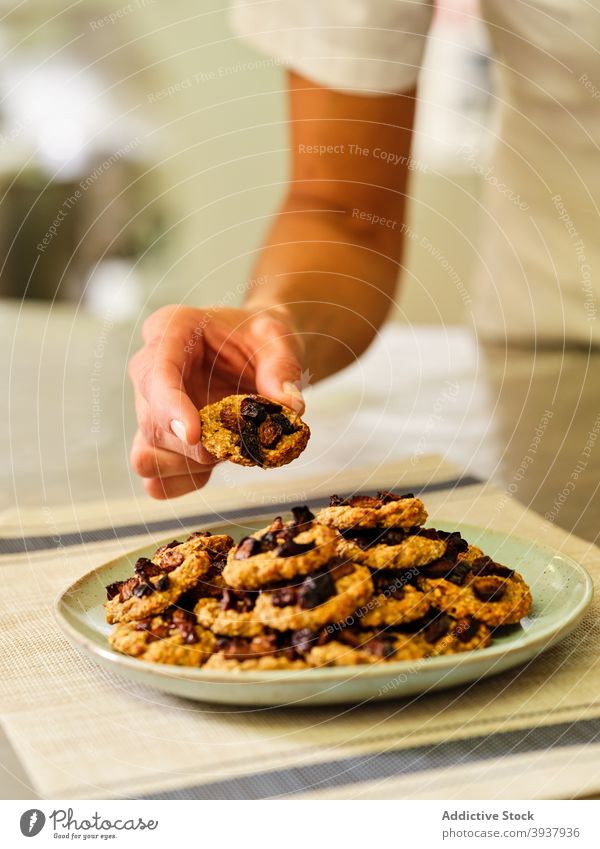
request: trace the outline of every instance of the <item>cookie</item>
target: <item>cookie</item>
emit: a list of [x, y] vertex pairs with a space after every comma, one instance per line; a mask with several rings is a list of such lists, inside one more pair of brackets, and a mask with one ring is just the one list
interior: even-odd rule
[[224, 578], [231, 587], [238, 589], [257, 589], [277, 581], [289, 581], [312, 572], [331, 560], [335, 556], [337, 535], [331, 528], [315, 523], [313, 514], [305, 507], [296, 507], [292, 509], [294, 519], [284, 524], [278, 516], [269, 527], [243, 539], [236, 547], [229, 552], [227, 565], [223, 571]]
[[[532, 600], [529, 588], [520, 574], [484, 556], [475, 558], [472, 562], [459, 561], [456, 568], [449, 571], [444, 577], [428, 576], [426, 570], [424, 576], [417, 579], [417, 584], [426, 594], [432, 606], [458, 619], [472, 616], [492, 628], [502, 625], [510, 625], [520, 621], [531, 609]], [[467, 573], [462, 569], [467, 565]]]
[[109, 636], [109, 643], [117, 651], [150, 662], [198, 667], [202, 665], [210, 656], [216, 645], [216, 639], [212, 633], [199, 626], [193, 614], [175, 608], [171, 608], [161, 614], [133, 622], [122, 622], [115, 627]]
[[250, 594], [240, 593], [225, 588], [220, 599], [214, 598], [200, 598], [194, 609], [199, 624], [216, 634], [222, 636], [251, 638], [264, 633], [264, 625], [257, 619], [253, 609], [256, 598]]
[[362, 628], [366, 628], [394, 626], [421, 619], [427, 614], [430, 608], [430, 602], [426, 595], [410, 583], [402, 583], [401, 578], [404, 573], [399, 574], [379, 572], [372, 576], [374, 587], [374, 595], [363, 607], [358, 609], [354, 615], [354, 621]]
[[201, 550], [206, 551], [212, 562], [223, 559], [235, 542], [230, 535], [213, 534], [208, 530], [192, 532], [186, 539], [184, 543], [174, 540], [157, 548], [151, 559], [158, 564], [171, 564], [174, 557], [179, 556], [172, 550], [176, 549], [178, 553]]
[[356, 528], [349, 530], [341, 530], [338, 540], [338, 554], [342, 557], [365, 565], [374, 570], [385, 569], [409, 569], [415, 566], [425, 565], [443, 556], [446, 550], [446, 543], [442, 538], [434, 539], [414, 533], [398, 528]]
[[320, 523], [342, 530], [357, 528], [410, 528], [424, 524], [427, 518], [427, 513], [422, 501], [412, 494], [402, 495], [386, 492], [379, 492], [377, 496], [357, 495], [344, 499], [336, 495], [331, 496], [329, 506], [318, 512], [317, 519]]
[[345, 643], [334, 640], [321, 646], [317, 646], [310, 650], [305, 656], [305, 660], [309, 667], [314, 668], [318, 668], [332, 666], [353, 666], [381, 662], [382, 658], [376, 654], [360, 647], [355, 648]]
[[105, 605], [108, 623], [143, 619], [163, 611], [179, 599], [182, 594], [191, 589], [203, 575], [209, 571], [211, 562], [208, 554], [193, 541], [187, 541], [154, 555], [153, 561], [143, 557], [138, 559], [135, 565], [135, 574], [127, 579], [109, 584], [106, 589], [108, 601]]
[[468, 545], [466, 551], [462, 552], [458, 555], [458, 560], [471, 564], [477, 559], [484, 556], [483, 551], [479, 547], [469, 544]]
[[257, 394], [228, 396], [199, 410], [201, 425], [201, 441], [206, 450], [218, 458], [246, 466], [259, 466], [263, 468], [279, 467], [292, 461], [304, 450], [310, 436], [310, 430], [297, 413], [285, 406]]
[[293, 660], [289, 660], [284, 654], [252, 658], [245, 660], [237, 660], [228, 658], [221, 652], [217, 652], [211, 656], [203, 668], [207, 670], [219, 670], [236, 672], [245, 671], [278, 671], [307, 669], [308, 664], [304, 661], [299, 659]]
[[299, 654], [290, 646], [288, 637], [274, 632], [267, 632], [251, 639], [230, 638], [220, 638], [217, 643], [217, 650], [210, 658], [205, 666], [206, 669], [237, 671], [266, 670], [289, 670], [306, 668], [307, 664]]
[[486, 647], [491, 641], [490, 629], [483, 623], [469, 616], [459, 619], [442, 612], [432, 609], [423, 619], [412, 623], [397, 631], [388, 630], [388, 636], [393, 637], [396, 654], [390, 659], [403, 659], [403, 654], [409, 647], [412, 652], [420, 651], [422, 658], [466, 652]]
[[348, 641], [349, 633], [341, 640], [335, 639], [320, 646], [316, 646], [306, 653], [305, 658], [310, 667], [358, 665], [380, 663], [390, 660], [416, 660], [424, 656], [422, 646], [417, 643], [405, 642], [404, 646], [400, 647], [396, 645], [397, 640], [386, 636], [377, 634], [367, 635], [363, 632], [358, 634], [358, 641]]
[[217, 540], [214, 548], [206, 548], [205, 550], [211, 562], [209, 569], [197, 582], [178, 599], [177, 605], [192, 612], [199, 599], [204, 598], [212, 598], [221, 600], [223, 591], [227, 586], [222, 574], [226, 561], [227, 552], [233, 544], [231, 537], [222, 535], [218, 536], [214, 535], [211, 540]]
[[343, 562], [330, 568], [325, 567], [308, 575], [300, 582], [270, 591], [263, 591], [258, 597], [255, 608], [256, 617], [267, 626], [280, 631], [307, 629], [317, 630], [327, 624], [343, 620], [350, 616], [355, 610], [368, 601], [374, 591], [370, 572], [366, 567], [351, 563]]

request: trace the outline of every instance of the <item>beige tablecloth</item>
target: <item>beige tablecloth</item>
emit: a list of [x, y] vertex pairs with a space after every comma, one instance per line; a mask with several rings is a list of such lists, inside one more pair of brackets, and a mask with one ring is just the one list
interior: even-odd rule
[[[247, 509], [277, 508], [291, 493], [276, 492], [271, 480], [262, 487], [254, 482], [250, 490], [210, 487], [181, 503], [104, 502], [75, 508], [6, 513], [0, 519], [0, 566], [4, 588], [0, 598], [0, 717], [5, 731], [39, 795], [49, 798], [151, 797], [156, 798], [258, 798], [286, 796], [320, 798], [499, 798], [568, 797], [600, 791], [600, 646], [597, 603], [570, 636], [530, 664], [475, 684], [416, 698], [365, 705], [306, 709], [237, 709], [197, 703], [173, 697], [106, 672], [71, 648], [54, 621], [52, 601], [73, 579], [121, 553], [183, 527], [190, 528], [233, 511], [233, 519]], [[398, 487], [402, 490], [424, 488], [431, 525], [438, 520], [469, 522], [525, 536], [563, 551], [584, 564], [596, 581], [600, 575], [600, 552], [588, 543], [564, 533], [485, 483], [465, 478], [433, 456], [416, 464], [399, 461], [371, 473], [355, 468], [332, 480], [294, 480], [294, 500], [322, 497], [334, 491]]]

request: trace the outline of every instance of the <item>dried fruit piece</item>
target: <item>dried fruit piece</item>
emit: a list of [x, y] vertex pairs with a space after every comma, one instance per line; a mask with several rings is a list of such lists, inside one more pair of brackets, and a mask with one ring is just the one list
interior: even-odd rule
[[169, 625], [167, 621], [161, 621], [152, 628], [152, 617], [148, 617], [135, 623], [134, 629], [138, 631], [145, 631], [147, 634], [147, 638], [148, 642], [153, 642], [159, 639], [163, 639], [169, 637]]
[[145, 582], [140, 582], [134, 587], [131, 594], [139, 598], [140, 598], [153, 592], [151, 585]]
[[483, 556], [475, 559], [471, 566], [473, 573], [478, 576], [484, 576], [495, 575], [507, 578], [511, 578], [514, 574], [514, 570], [495, 562], [489, 556]]
[[167, 574], [162, 574], [154, 583], [155, 589], [162, 592], [168, 589], [170, 583], [169, 578]]
[[273, 521], [267, 531], [260, 537], [261, 547], [261, 551], [268, 551], [272, 550], [286, 541], [292, 539], [292, 529], [285, 526], [282, 521], [281, 516], [277, 516]]
[[217, 650], [222, 652], [225, 658], [237, 660], [244, 660], [252, 657], [261, 656], [272, 653], [278, 649], [276, 634], [263, 634], [251, 639], [235, 638], [220, 638], [217, 642]]
[[309, 628], [304, 628], [299, 630], [292, 632], [290, 640], [291, 646], [299, 652], [304, 653], [309, 651], [315, 646], [320, 646], [325, 644], [332, 636], [326, 628], [317, 631], [313, 631]]
[[294, 426], [289, 420], [283, 413], [271, 413], [271, 421], [275, 424], [280, 428], [283, 435], [289, 435], [293, 434], [297, 430]]
[[336, 581], [348, 575], [352, 574], [355, 570], [355, 565], [350, 562], [343, 562], [330, 569], [330, 573], [334, 581]]
[[256, 596], [252, 593], [241, 591], [237, 591], [227, 588], [223, 590], [220, 605], [221, 610], [234, 610], [238, 612], [248, 612], [252, 610], [255, 604]]
[[158, 574], [163, 571], [160, 566], [154, 563], [149, 559], [141, 556], [136, 562], [134, 568], [135, 573], [139, 575], [146, 580]]
[[234, 555], [234, 559], [239, 560], [251, 557], [259, 553], [262, 548], [260, 541], [251, 536], [247, 536], [242, 539], [238, 545]]
[[272, 592], [270, 597], [272, 605], [275, 607], [285, 607], [295, 605], [297, 602], [298, 592], [297, 587], [291, 586], [285, 586], [287, 587], [282, 587]]
[[453, 565], [451, 570], [447, 575], [445, 579], [458, 586], [463, 586], [470, 572], [470, 567], [468, 563], [460, 561]]
[[315, 548], [315, 542], [311, 541], [306, 543], [298, 543], [291, 539], [290, 539], [283, 542], [276, 551], [277, 556], [284, 558], [305, 554]]
[[267, 414], [267, 409], [253, 397], [248, 396], [248, 397], [243, 398], [240, 404], [240, 413], [246, 422], [250, 422], [256, 426], [265, 421]]
[[386, 504], [392, 502], [415, 497], [414, 493], [410, 493], [398, 495], [390, 491], [379, 491], [377, 494], [377, 498], [382, 504]]
[[107, 599], [110, 600], [118, 595], [123, 581], [116, 581], [106, 586], [106, 591]]
[[269, 418], [259, 425], [258, 430], [258, 436], [260, 443], [263, 447], [270, 448], [275, 447], [282, 435], [282, 431], [281, 426]]
[[282, 410], [282, 405], [264, 396], [254, 393], [250, 393], [247, 398], [254, 401], [265, 409], [269, 413], [278, 413]]
[[192, 644], [198, 642], [198, 637], [195, 629], [196, 621], [196, 617], [193, 613], [180, 609], [176, 609], [171, 612], [170, 619], [172, 624], [180, 633], [183, 637], [185, 644]]
[[372, 654], [380, 658], [387, 658], [395, 654], [396, 649], [394, 642], [391, 638], [378, 636], [371, 639], [364, 643], [363, 648]]
[[462, 643], [467, 643], [478, 634], [480, 626], [478, 622], [474, 619], [461, 619], [457, 624], [451, 633]]
[[258, 436], [256, 427], [247, 422], [245, 428], [241, 431], [240, 438], [240, 449], [242, 456], [260, 466], [264, 466], [264, 458]]
[[506, 583], [504, 579], [499, 576], [493, 575], [480, 577], [475, 578], [472, 584], [473, 590], [476, 596], [483, 602], [499, 602], [504, 595], [506, 590]]
[[292, 507], [291, 510], [293, 517], [292, 525], [295, 535], [303, 532], [309, 530], [315, 520], [315, 516], [306, 505]]
[[[134, 595], [142, 595], [146, 592], [136, 593], [136, 589], [140, 586], [140, 576], [135, 575], [121, 582], [119, 588], [119, 601], [122, 602], [126, 601]], [[152, 592], [148, 587], [147, 592]], [[148, 586], [144, 584], [141, 586]]]
[[161, 570], [168, 572], [172, 571], [183, 563], [185, 559], [184, 553], [180, 550], [169, 550], [163, 554], [160, 559], [160, 566]]
[[335, 594], [336, 590], [334, 581], [329, 571], [325, 571], [308, 575], [300, 585], [297, 592], [297, 603], [303, 609], [312, 609], [318, 606]]
[[250, 643], [250, 647], [253, 653], [259, 655], [270, 654], [277, 650], [277, 637], [273, 634], [262, 634], [254, 637]]
[[451, 619], [446, 614], [440, 613], [425, 627], [424, 634], [426, 640], [431, 643], [434, 643], [447, 634], [452, 624]]
[[342, 629], [337, 636], [338, 641], [354, 647], [358, 647], [364, 644], [365, 638], [361, 633], [347, 629]]
[[[168, 550], [177, 546], [181, 544], [178, 540], [172, 540], [172, 541], [158, 548], [153, 556], [157, 557], [163, 554]], [[194, 534], [188, 538], [191, 539], [197, 534]]]
[[239, 417], [237, 413], [233, 407], [223, 406], [220, 411], [219, 416], [221, 424], [227, 429], [233, 432], [238, 432], [242, 429], [244, 422]]

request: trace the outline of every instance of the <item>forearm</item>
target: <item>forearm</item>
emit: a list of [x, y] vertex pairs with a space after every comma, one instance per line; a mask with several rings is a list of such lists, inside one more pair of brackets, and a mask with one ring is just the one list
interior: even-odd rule
[[401, 247], [400, 221], [385, 217], [386, 223], [365, 223], [354, 209], [335, 208], [318, 197], [308, 197], [292, 192], [277, 215], [253, 273], [253, 284], [248, 294], [247, 305], [254, 308], [279, 307], [298, 330], [303, 344], [305, 365], [316, 381], [348, 365], [367, 348], [387, 315], [395, 293]]
[[415, 91], [377, 97], [360, 96], [325, 89], [293, 73], [289, 75], [291, 175], [289, 193], [270, 230], [253, 274], [254, 284], [246, 299], [250, 307], [278, 309], [290, 319], [303, 345], [305, 364], [317, 380], [349, 364], [369, 345], [388, 312], [394, 296], [402, 248], [402, 231], [415, 104]]

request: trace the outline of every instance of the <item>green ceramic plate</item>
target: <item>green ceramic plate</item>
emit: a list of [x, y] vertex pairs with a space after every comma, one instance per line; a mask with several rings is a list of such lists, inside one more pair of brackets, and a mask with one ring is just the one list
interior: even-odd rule
[[[61, 629], [76, 648], [116, 673], [176, 695], [207, 702], [240, 705], [308, 705], [358, 702], [402, 697], [475, 681], [525, 663], [567, 635], [581, 619], [592, 598], [592, 582], [584, 568], [568, 557], [529, 540], [471, 526], [436, 520], [436, 526], [459, 531], [472, 543], [478, 545], [489, 555], [522, 573], [531, 587], [534, 601], [532, 612], [519, 625], [508, 628], [487, 649], [458, 655], [374, 665], [279, 672], [223, 672], [147, 663], [113, 652], [107, 641], [109, 629], [104, 616], [105, 585], [130, 575], [137, 557], [151, 554], [157, 545], [169, 540], [157, 541], [108, 563], [84, 576], [67, 589], [56, 601], [56, 613]], [[266, 525], [270, 517], [253, 515], [241, 524], [210, 527], [214, 533], [228, 533], [237, 538]]]

